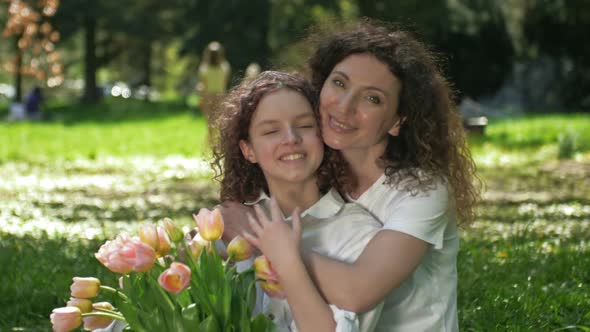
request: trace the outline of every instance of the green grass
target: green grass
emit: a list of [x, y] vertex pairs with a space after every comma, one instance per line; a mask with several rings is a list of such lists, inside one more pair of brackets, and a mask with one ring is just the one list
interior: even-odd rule
[[52, 105], [46, 111], [50, 120], [42, 122], [0, 122], [0, 161], [31, 161], [35, 162], [52, 160], [81, 158], [94, 159], [101, 156], [147, 155], [161, 157], [173, 154], [187, 156], [202, 156], [208, 151], [206, 135], [206, 122], [200, 115], [188, 111], [187, 107], [179, 103], [150, 103], [134, 100], [112, 99], [95, 106], [72, 105], [66, 106]]
[[559, 114], [527, 116], [515, 118], [499, 119], [492, 119], [486, 130], [486, 136], [477, 140], [476, 144], [490, 143], [498, 147], [509, 149], [537, 149], [542, 146], [557, 144], [559, 136], [565, 132], [570, 131], [576, 134], [580, 151], [590, 151], [590, 114]]
[[[187, 229], [192, 223], [189, 213], [216, 202], [217, 187], [212, 184], [210, 170], [197, 158], [206, 154], [205, 121], [180, 104], [111, 100], [94, 107], [51, 105], [52, 121], [37, 123], [0, 123], [0, 267], [0, 331], [50, 331], [48, 316], [52, 308], [64, 305], [69, 296], [69, 285], [73, 276], [97, 276], [106, 284], [115, 285], [114, 276], [98, 264], [93, 254], [102, 243], [122, 230], [133, 233], [141, 222], [155, 222], [167, 216], [174, 218]], [[459, 319], [462, 331], [583, 331], [590, 326], [590, 159], [588, 144], [588, 117], [583, 115], [551, 115], [491, 123], [484, 138], [472, 139], [476, 160], [487, 188], [476, 222], [472, 228], [463, 231], [458, 266]], [[574, 160], [558, 161], [556, 144], [559, 133], [566, 129], [568, 123], [583, 139]]]

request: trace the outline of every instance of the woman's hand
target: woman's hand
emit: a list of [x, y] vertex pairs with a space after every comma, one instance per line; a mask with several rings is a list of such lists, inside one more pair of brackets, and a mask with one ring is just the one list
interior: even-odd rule
[[222, 240], [226, 245], [234, 238], [239, 235], [244, 235], [244, 233], [251, 232], [249, 224], [244, 216], [253, 212], [252, 206], [247, 206], [237, 202], [227, 201], [215, 207], [220, 210], [224, 223], [224, 232], [222, 236]]
[[254, 207], [256, 217], [249, 213], [247, 215], [252, 232], [247, 232], [243, 234], [246, 239], [262, 251], [262, 252], [272, 263], [279, 274], [287, 268], [295, 260], [300, 259], [301, 221], [299, 215], [299, 210], [297, 207], [292, 214], [292, 228], [284, 221], [278, 204], [273, 197], [270, 204], [272, 221], [261, 208], [257, 206]]

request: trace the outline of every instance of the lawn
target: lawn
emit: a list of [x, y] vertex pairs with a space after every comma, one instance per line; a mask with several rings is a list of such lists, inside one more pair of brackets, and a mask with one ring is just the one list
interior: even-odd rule
[[[37, 123], [0, 123], [0, 267], [0, 331], [50, 331], [48, 316], [52, 308], [62, 306], [67, 299], [72, 276], [98, 276], [105, 284], [116, 285], [115, 279], [92, 256], [104, 241], [123, 230], [131, 232], [142, 222], [172, 217], [188, 229], [191, 211], [216, 203], [216, 192], [207, 163], [206, 125], [202, 117], [178, 103], [149, 103], [125, 100], [111, 100], [95, 107], [53, 104], [49, 111], [52, 121]], [[480, 173], [487, 186], [477, 221], [472, 228], [463, 230], [458, 267], [459, 277], [459, 317], [462, 331], [587, 331], [590, 326], [590, 136], [590, 117], [586, 115], [546, 115], [491, 122], [483, 138], [474, 137], [471, 142]], [[577, 153], [569, 160], [557, 160], [559, 136], [568, 131], [576, 138]]]

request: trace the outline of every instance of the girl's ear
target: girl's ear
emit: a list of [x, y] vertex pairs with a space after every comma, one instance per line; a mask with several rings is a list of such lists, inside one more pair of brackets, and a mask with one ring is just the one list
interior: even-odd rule
[[394, 136], [399, 136], [400, 129], [402, 124], [405, 122], [406, 118], [404, 117], [399, 119], [398, 119], [389, 131], [388, 130], [389, 135]]
[[252, 163], [257, 163], [256, 158], [252, 148], [249, 142], [245, 140], [240, 140], [239, 145], [244, 158]]

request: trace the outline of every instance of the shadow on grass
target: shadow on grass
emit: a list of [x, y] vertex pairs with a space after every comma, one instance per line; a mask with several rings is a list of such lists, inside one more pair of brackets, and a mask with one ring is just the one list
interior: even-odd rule
[[80, 104], [80, 103], [61, 105], [56, 105], [47, 109], [47, 113], [51, 121], [60, 121], [65, 124], [92, 123], [115, 123], [141, 121], [158, 121], [176, 115], [188, 113], [195, 117], [202, 117], [201, 111], [195, 109], [191, 109], [182, 101], [151, 102], [132, 99], [105, 99], [96, 104]]
[[[187, 113], [197, 118], [199, 118], [203, 116], [199, 109], [190, 107], [182, 100], [152, 102], [134, 99], [106, 98], [95, 104], [84, 104], [76, 101], [64, 102], [58, 101], [48, 102], [43, 109], [43, 114], [48, 119], [43, 122], [62, 122], [67, 125], [71, 124], [86, 123], [115, 123], [141, 121], [160, 120], [173, 116]], [[9, 112], [9, 103], [3, 100], [0, 104], [0, 121], [4, 121]]]

